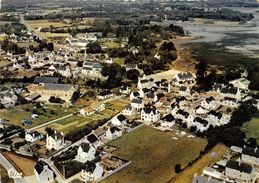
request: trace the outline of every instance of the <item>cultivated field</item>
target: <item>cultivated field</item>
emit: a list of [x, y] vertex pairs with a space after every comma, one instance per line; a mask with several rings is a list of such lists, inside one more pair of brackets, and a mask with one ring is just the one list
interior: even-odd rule
[[34, 175], [34, 167], [36, 164], [36, 162], [32, 160], [16, 155], [12, 153], [6, 152], [4, 153], [3, 153], [5, 157], [9, 160], [12, 165], [17, 168], [21, 171], [22, 171], [23, 175], [27, 176]]
[[[169, 182], [172, 183], [188, 183], [192, 182], [193, 178], [195, 173], [200, 174], [198, 175], [202, 174], [203, 168], [206, 168], [204, 167], [209, 166], [214, 163], [220, 160], [222, 156], [223, 155], [227, 152], [228, 148], [222, 145], [217, 145], [207, 154], [205, 155], [197, 161], [191, 166], [186, 169], [181, 173]], [[211, 156], [211, 154], [212, 152], [216, 154], [216, 156]]]
[[162, 132], [154, 129], [148, 126], [143, 126], [138, 129], [123, 136], [123, 137], [116, 140], [109, 144], [118, 147], [118, 149], [115, 153], [115, 157], [116, 156], [132, 161], [130, 165], [108, 178], [101, 182], [104, 183], [163, 183], [168, 182], [171, 178], [175, 176], [175, 172], [174, 168], [177, 163], [181, 164], [182, 167], [186, 166], [189, 162], [198, 157], [201, 150], [203, 150], [207, 142], [204, 139], [191, 137], [190, 139], [187, 135], [180, 137], [179, 135], [178, 140], [171, 139], [177, 135], [172, 132]]
[[61, 22], [51, 22], [47, 20], [33, 20], [27, 21], [26, 19], [26, 24], [30, 26], [30, 27], [34, 29], [43, 28], [49, 28], [51, 26], [59, 28], [64, 27], [70, 26], [70, 24], [66, 24]]

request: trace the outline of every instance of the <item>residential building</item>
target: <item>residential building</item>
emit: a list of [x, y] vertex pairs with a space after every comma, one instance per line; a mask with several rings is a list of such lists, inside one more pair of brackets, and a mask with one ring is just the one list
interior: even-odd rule
[[172, 113], [168, 114], [162, 118], [161, 123], [161, 127], [165, 128], [169, 128], [169, 129], [173, 127], [175, 123], [175, 119], [173, 115], [171, 114]]
[[245, 78], [238, 78], [240, 79], [236, 79], [229, 82], [229, 84], [231, 84], [235, 87], [240, 89], [247, 90], [249, 89], [249, 86], [251, 82], [247, 79]]
[[44, 137], [43, 136], [43, 135], [36, 131], [32, 131], [34, 132], [25, 132], [25, 140], [29, 142], [34, 142], [39, 140]]
[[182, 96], [190, 96], [191, 95], [191, 91], [189, 87], [183, 86], [182, 85], [179, 89], [179, 95]]
[[55, 181], [55, 175], [48, 165], [43, 161], [41, 160], [39, 161], [38, 161], [34, 168], [34, 173], [37, 179], [40, 183], [51, 183]]
[[154, 84], [154, 80], [152, 78], [148, 79], [140, 79], [139, 77], [138, 84], [138, 88], [141, 89], [146, 88], [150, 88], [148, 89], [152, 88], [152, 87]]
[[111, 122], [112, 120], [111, 124], [112, 122], [112, 125], [117, 126], [122, 126], [126, 124], [128, 120], [127, 119], [123, 114], [120, 114], [112, 118]]
[[223, 125], [228, 123], [230, 119], [230, 117], [219, 112], [212, 110], [208, 113], [208, 114], [207, 118], [213, 126], [218, 126]]
[[148, 124], [158, 121], [160, 118], [160, 113], [157, 109], [149, 107], [144, 107], [143, 109], [142, 107], [141, 114], [141, 120], [143, 120], [143, 121], [148, 123]]
[[192, 125], [194, 118], [191, 114], [181, 109], [180, 109], [176, 112], [175, 117], [177, 119], [179, 119], [183, 121], [184, 122], [186, 122], [188, 127], [192, 126]]
[[139, 98], [135, 98], [137, 99], [133, 99], [131, 102], [131, 106], [133, 110], [139, 111], [144, 107], [144, 103], [143, 99]]
[[97, 62], [91, 62], [87, 61], [83, 63], [83, 66], [81, 72], [84, 77], [91, 78], [98, 78], [102, 79], [104, 78], [101, 73], [102, 69], [103, 69], [103, 65]]
[[191, 72], [182, 72], [178, 74], [173, 78], [173, 80], [174, 84], [179, 85], [180, 83], [180, 85], [186, 82], [192, 84], [190, 83], [194, 83], [195, 82], [195, 78]]
[[64, 148], [65, 142], [64, 137], [63, 133], [62, 133], [55, 131], [54, 134], [50, 135], [47, 134], [46, 141], [46, 149], [50, 150], [55, 149], [53, 150], [58, 150], [62, 148], [63, 146]]
[[222, 98], [226, 97], [240, 99], [241, 97], [241, 93], [239, 89], [234, 87], [233, 88], [231, 87], [223, 87], [220, 91], [220, 95]]
[[197, 131], [202, 132], [206, 131], [209, 127], [209, 125], [208, 121], [199, 117], [195, 117], [193, 121], [193, 125], [197, 127]]
[[93, 161], [91, 160], [95, 159], [96, 149], [94, 146], [94, 145], [84, 142], [82, 142], [79, 147], [77, 153], [76, 160], [81, 161], [79, 162]]
[[244, 162], [258, 166], [259, 166], [259, 150], [256, 148], [246, 147], [246, 146], [242, 148], [242, 152], [241, 157], [242, 161]]
[[[129, 106], [127, 106], [123, 109], [122, 113], [123, 115], [128, 116], [132, 116], [136, 114], [135, 109], [134, 111], [133, 107]], [[142, 108], [141, 106], [140, 108]]]
[[233, 180], [237, 180], [245, 182], [250, 182], [254, 179], [255, 175], [255, 170], [253, 166], [249, 164], [245, 164], [245, 163], [233, 160], [228, 160], [227, 164], [226, 165], [225, 174], [229, 179]]
[[211, 97], [206, 98], [201, 102], [201, 106], [206, 109], [209, 110], [214, 110], [219, 107], [218, 102], [214, 99], [215, 98], [211, 96]]
[[230, 107], [236, 108], [240, 105], [238, 100], [236, 98], [224, 97], [225, 98], [220, 100], [221, 104], [222, 105]]
[[122, 136], [122, 130], [118, 127], [115, 126], [111, 127], [107, 130], [105, 135], [106, 137], [106, 139], [111, 140], [115, 139], [121, 136]]
[[103, 167], [98, 163], [97, 163], [90, 161], [86, 161], [83, 167], [81, 174], [81, 176], [84, 182], [94, 182], [101, 178], [103, 176], [104, 172]]
[[102, 91], [98, 94], [97, 98], [101, 100], [108, 99], [108, 98], [112, 98], [114, 96], [112, 92], [108, 90], [104, 90], [106, 91]]

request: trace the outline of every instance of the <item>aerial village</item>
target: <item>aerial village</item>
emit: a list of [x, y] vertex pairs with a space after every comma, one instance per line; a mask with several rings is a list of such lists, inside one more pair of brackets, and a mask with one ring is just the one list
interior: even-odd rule
[[[158, 73], [161, 77], [157, 77], [156, 73], [146, 74], [146, 69], [135, 63], [121, 63], [108, 54], [95, 54], [96, 49], [107, 50], [107, 43], [117, 45], [118, 49], [127, 48], [127, 52], [135, 55], [140, 51], [140, 47], [128, 45], [129, 37], [106, 37], [100, 32], [82, 33], [62, 38], [52, 38], [52, 43], [42, 44], [40, 28], [34, 29], [21, 30], [21, 34], [1, 35], [10, 42], [21, 45], [15, 52], [24, 51], [24, 53], [19, 54], [1, 49], [0, 75], [2, 83], [0, 87], [0, 134], [1, 164], [14, 170], [17, 180], [21, 182], [60, 183], [77, 181], [86, 182], [102, 182], [132, 165], [134, 160], [118, 154], [122, 147], [112, 144], [144, 127], [162, 134], [170, 134], [170, 141], [175, 144], [183, 139], [192, 139], [201, 138], [212, 129], [228, 125], [231, 120], [233, 112], [239, 108], [243, 103], [249, 103], [259, 110], [259, 100], [249, 88], [250, 82], [247, 78], [248, 72], [243, 70], [240, 77], [224, 84], [215, 82], [209, 91], [196, 91], [197, 77], [195, 70], [180, 70], [173, 68], [169, 74]], [[232, 145], [220, 159], [212, 164], [208, 164], [201, 172], [193, 174], [193, 183], [208, 182], [218, 183], [223, 182], [256, 182], [259, 175], [259, 150], [255, 147]], [[112, 74], [120, 72], [138, 73], [134, 82], [129, 81], [117, 87], [105, 88], [99, 87], [100, 83], [110, 79]], [[36, 162], [33, 165], [33, 174], [27, 173], [23, 166], [30, 166], [25, 159]], [[39, 45], [43, 47], [40, 52], [23, 45]], [[24, 159], [24, 165], [18, 165], [14, 157], [20, 157]], [[121, 71], [107, 67], [112, 64], [120, 65]], [[157, 60], [163, 59], [158, 50], [153, 56]], [[87, 86], [83, 83], [89, 78]], [[218, 155], [211, 152], [210, 157]], [[95, 42], [101, 43], [95, 46]], [[90, 48], [86, 49], [90, 43]], [[20, 173], [23, 169], [21, 177]]]

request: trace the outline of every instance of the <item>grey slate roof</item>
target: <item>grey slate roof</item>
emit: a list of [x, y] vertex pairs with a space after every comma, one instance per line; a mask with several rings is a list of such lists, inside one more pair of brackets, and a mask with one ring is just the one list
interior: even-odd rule
[[259, 158], [259, 150], [257, 148], [245, 147], [242, 149], [242, 154], [248, 155], [254, 157]]
[[45, 83], [58, 83], [59, 78], [57, 77], [44, 77], [36, 76], [33, 82], [34, 84]]
[[45, 83], [44, 86], [43, 86], [45, 90], [62, 90], [67, 91], [74, 87], [74, 85], [70, 84], [61, 84], [49, 83]]
[[93, 173], [96, 167], [96, 164], [94, 162], [88, 161], [86, 162], [85, 163], [83, 167], [83, 169], [87, 172]]

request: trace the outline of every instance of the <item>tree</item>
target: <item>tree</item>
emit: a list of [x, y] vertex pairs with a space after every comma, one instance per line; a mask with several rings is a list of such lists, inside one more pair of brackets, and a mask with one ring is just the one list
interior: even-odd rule
[[95, 42], [91, 43], [88, 43], [87, 48], [87, 53], [93, 53], [91, 54], [102, 53], [103, 52], [102, 48], [99, 42]]
[[25, 130], [22, 130], [19, 134], [20, 139], [21, 138], [25, 138]]
[[46, 127], [45, 130], [46, 131], [48, 135], [53, 135], [54, 134], [54, 130], [48, 127]]
[[126, 73], [127, 80], [128, 79], [129, 79], [136, 82], [137, 80], [138, 82], [138, 78], [140, 74], [138, 70], [134, 69], [130, 70], [129, 69]]
[[180, 164], [176, 164], [175, 167], [175, 173], [179, 174], [182, 170], [181, 167], [181, 165]]

